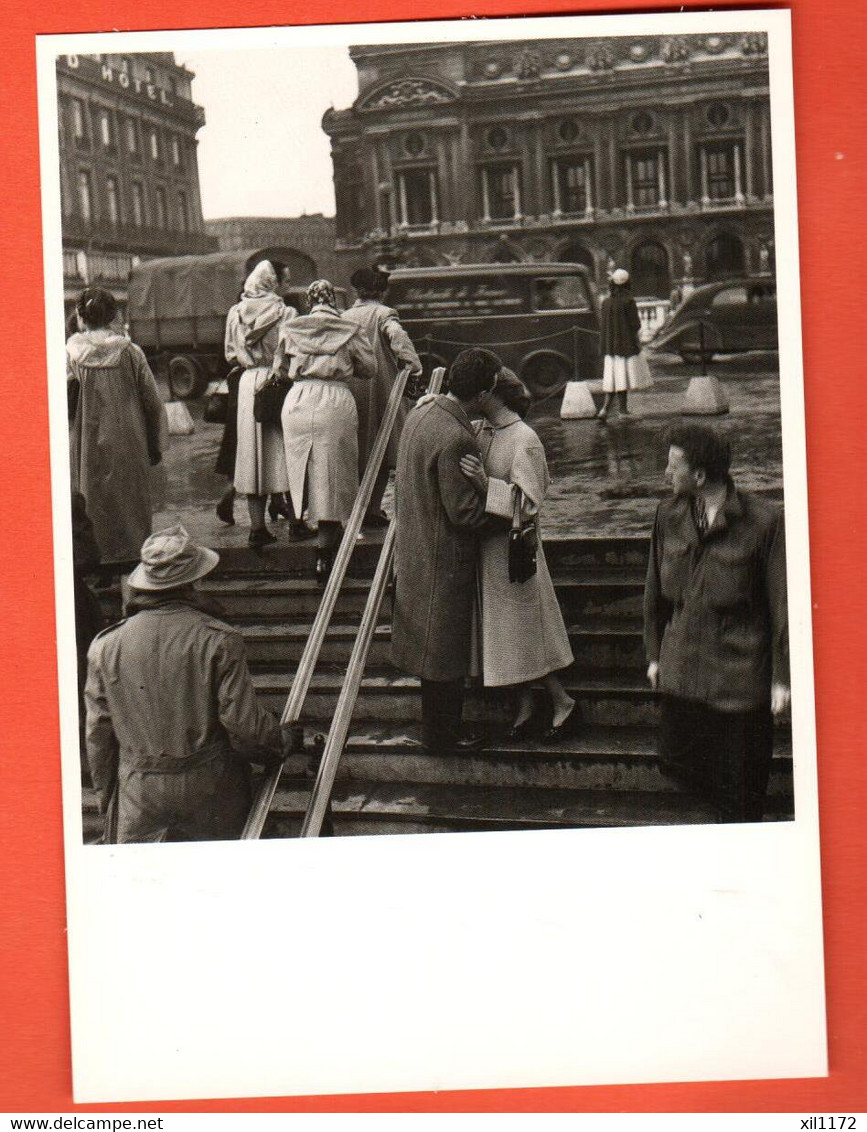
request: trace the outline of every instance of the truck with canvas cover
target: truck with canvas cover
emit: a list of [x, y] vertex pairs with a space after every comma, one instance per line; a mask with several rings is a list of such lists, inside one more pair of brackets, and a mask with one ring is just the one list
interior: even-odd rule
[[[228, 369], [224, 356], [224, 340], [226, 317], [230, 308], [237, 302], [246, 277], [256, 264], [265, 259], [278, 260], [290, 268], [292, 286], [285, 300], [300, 311], [305, 311], [304, 289], [317, 275], [316, 264], [310, 257], [292, 248], [275, 246], [262, 249], [245, 249], [207, 254], [160, 258], [141, 262], [133, 268], [130, 276], [128, 314], [131, 338], [143, 348], [155, 370], [167, 378], [173, 399], [184, 399], [201, 395], [210, 383], [223, 381]], [[337, 300], [345, 305], [345, 292], [339, 291]]]

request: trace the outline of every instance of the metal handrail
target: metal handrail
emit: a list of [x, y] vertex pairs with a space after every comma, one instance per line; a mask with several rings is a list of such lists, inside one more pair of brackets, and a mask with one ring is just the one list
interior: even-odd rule
[[[377, 434], [360, 487], [308, 638], [281, 718], [281, 726], [288, 727], [299, 720], [332, 616], [373, 490], [394, 425], [410, 371], [406, 366], [395, 378], [380, 428]], [[283, 767], [280, 763], [268, 773], [258, 791], [240, 839], [259, 839], [276, 793]]]
[[[301, 837], [318, 837], [327, 811], [340, 760], [342, 756], [357, 698], [390, 576], [394, 550], [396, 525], [393, 520], [389, 525], [349, 662], [312, 790], [310, 802], [302, 824]], [[445, 370], [442, 366], [433, 370], [427, 393], [440, 392]]]

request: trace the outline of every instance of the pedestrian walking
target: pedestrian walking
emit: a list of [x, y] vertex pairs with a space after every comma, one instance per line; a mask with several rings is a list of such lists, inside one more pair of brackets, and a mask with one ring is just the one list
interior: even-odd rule
[[241, 835], [252, 802], [250, 762], [271, 763], [282, 759], [283, 738], [276, 720], [257, 704], [240, 634], [214, 615], [194, 585], [218, 564], [217, 552], [195, 545], [181, 525], [151, 535], [141, 548], [141, 561], [129, 578], [132, 616], [99, 634], [90, 646], [85, 697], [87, 716], [87, 756], [103, 814], [116, 810], [117, 842], [235, 839]]
[[509, 369], [500, 369], [493, 389], [478, 396], [484, 420], [475, 425], [481, 456], [467, 455], [461, 459], [461, 469], [475, 487], [488, 513], [512, 522], [517, 509], [521, 527], [535, 523], [536, 569], [525, 581], [509, 580], [509, 530], [494, 531], [481, 539], [478, 570], [479, 600], [477, 623], [478, 663], [485, 687], [510, 687], [516, 691], [516, 713], [508, 737], [514, 741], [526, 737], [534, 726], [535, 704], [532, 685], [541, 682], [551, 701], [543, 736], [548, 743], [562, 739], [576, 723], [576, 701], [570, 697], [556, 673], [574, 662], [569, 639], [546, 562], [540, 527], [540, 510], [550, 483], [544, 447], [534, 430], [523, 421], [531, 402], [530, 394], [521, 381]]
[[[410, 380], [422, 376], [422, 364], [409, 336], [399, 322], [397, 312], [385, 304], [389, 274], [375, 267], [357, 269], [350, 281], [357, 294], [356, 303], [343, 315], [347, 320], [355, 322], [364, 329], [373, 348], [376, 360], [376, 371], [372, 381], [351, 381], [350, 387], [356, 402], [359, 420], [359, 476], [363, 475], [387, 407], [394, 381], [399, 371], [405, 367], [410, 369]], [[390, 470], [395, 467], [400, 436], [411, 401], [406, 397], [401, 400], [383, 461], [375, 482], [364, 522], [369, 526], [384, 526], [389, 522], [382, 510], [382, 499], [388, 483]]]
[[450, 367], [447, 394], [434, 397], [410, 412], [401, 437], [395, 481], [395, 590], [392, 637], [392, 663], [421, 680], [423, 746], [439, 753], [479, 748], [479, 739], [460, 737], [465, 679], [471, 669], [471, 645], [480, 533], [506, 525], [503, 520], [486, 515], [483, 501], [461, 469], [461, 458], [481, 455], [469, 414], [480, 412], [480, 397], [492, 388], [501, 363], [490, 351], [474, 348], [461, 352]]
[[603, 378], [604, 402], [596, 417], [603, 421], [607, 419], [612, 402], [616, 396], [620, 415], [628, 415], [628, 390], [646, 388], [651, 382], [648, 366], [640, 347], [639, 339], [640, 321], [637, 305], [631, 294], [629, 273], [621, 267], [613, 271], [610, 280], [610, 293], [601, 305], [601, 351], [604, 355]]
[[761, 821], [772, 758], [773, 716], [783, 713], [789, 705], [788, 645], [784, 524], [782, 510], [735, 486], [730, 474], [731, 453], [728, 442], [707, 426], [686, 423], [670, 429], [667, 474], [674, 496], [659, 505], [652, 533], [644, 601], [644, 633], [650, 686], [661, 692], [662, 708], [660, 740], [661, 767], [677, 780], [717, 805], [724, 821]]
[[376, 359], [364, 329], [338, 312], [333, 286], [326, 280], [316, 280], [307, 289], [308, 314], [282, 323], [273, 369], [286, 369], [294, 384], [286, 396], [281, 414], [287, 481], [296, 514], [300, 513], [306, 485], [309, 521], [318, 527], [315, 576], [323, 586], [332, 568], [334, 549], [340, 538], [342, 524], [350, 517], [358, 490], [358, 412], [347, 382], [354, 377], [370, 381], [376, 373]]
[[235, 492], [246, 495], [250, 522], [249, 544], [257, 549], [274, 542], [276, 538], [265, 524], [265, 508], [268, 495], [285, 493], [289, 486], [280, 427], [274, 424], [257, 422], [254, 413], [255, 396], [270, 374], [281, 328], [298, 314], [296, 310], [284, 304], [281, 294], [289, 281], [287, 268], [282, 263], [263, 260], [252, 270], [245, 282], [241, 300], [230, 309], [227, 318], [225, 336], [225, 355], [228, 363], [243, 366], [237, 390], [237, 430], [234, 481]]
[[72, 491], [81, 493], [104, 565], [112, 565], [122, 572], [136, 563], [140, 546], [151, 531], [152, 515], [150, 468], [162, 460], [160, 432], [165, 411], [154, 378], [142, 350], [113, 325], [118, 309], [112, 293], [98, 288], [87, 288], [77, 300], [76, 311], [82, 330], [72, 335], [66, 343]]

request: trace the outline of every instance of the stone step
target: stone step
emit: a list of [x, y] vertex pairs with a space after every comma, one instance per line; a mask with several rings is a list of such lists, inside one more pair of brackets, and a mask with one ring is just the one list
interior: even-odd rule
[[[584, 664], [605, 667], [644, 668], [644, 648], [640, 626], [622, 619], [592, 619], [567, 626], [574, 656]], [[244, 637], [248, 659], [252, 668], [282, 664], [296, 664], [300, 658], [311, 630], [312, 620], [288, 624], [280, 619], [272, 621], [239, 622], [237, 626]], [[358, 618], [332, 622], [326, 635], [321, 654], [322, 664], [347, 664], [357, 635]], [[371, 666], [380, 666], [390, 663], [391, 627], [387, 622], [377, 628], [368, 661]]]
[[[420, 728], [416, 726], [359, 725], [353, 728], [340, 762], [338, 781], [366, 781], [474, 786], [508, 786], [516, 788], [669, 792], [677, 788], [658, 768], [656, 733], [652, 728], [604, 727], [586, 726], [555, 744], [544, 744], [540, 738], [513, 741], [492, 729], [484, 751], [454, 755], [430, 753], [420, 748]], [[770, 793], [791, 795], [791, 743], [788, 734], [777, 735]], [[307, 753], [292, 758], [286, 770], [295, 773], [315, 767], [316, 757], [311, 743], [315, 734], [326, 735], [329, 721], [306, 724]]]
[[[658, 696], [649, 688], [642, 672], [594, 670], [585, 673], [576, 666], [565, 673], [564, 686], [580, 703], [583, 722], [589, 726], [626, 726], [656, 724], [658, 717]], [[415, 723], [420, 717], [419, 680], [391, 668], [368, 668], [362, 683], [353, 716], [356, 720]], [[344, 680], [344, 669], [322, 667], [314, 674], [308, 693], [303, 718], [327, 719], [331, 717]], [[471, 721], [505, 722], [511, 709], [510, 695], [504, 691], [469, 687], [464, 701], [464, 718]], [[264, 706], [278, 714], [282, 713], [294, 673], [291, 667], [253, 672], [253, 679]]]
[[[201, 590], [221, 604], [228, 619], [271, 620], [282, 618], [293, 623], [315, 617], [323, 593], [312, 578], [285, 578], [219, 576], [206, 579], [200, 585]], [[643, 576], [634, 571], [612, 571], [598, 578], [555, 577], [554, 583], [564, 616], [599, 616], [636, 618], [642, 614]], [[370, 580], [353, 577], [345, 580], [336, 604], [335, 615], [338, 619], [350, 614], [358, 615], [364, 610]], [[385, 597], [384, 610], [391, 611], [391, 593]]]
[[[716, 808], [684, 793], [672, 793], [663, 795], [626, 792], [516, 789], [488, 787], [470, 788], [354, 782], [336, 787], [333, 797], [334, 831], [337, 836], [383, 834], [623, 827], [717, 823], [719, 816]], [[309, 791], [289, 784], [279, 790], [264, 833], [267, 837], [296, 837], [309, 800]], [[786, 800], [780, 805], [770, 806], [766, 820], [791, 820], [792, 814]]]

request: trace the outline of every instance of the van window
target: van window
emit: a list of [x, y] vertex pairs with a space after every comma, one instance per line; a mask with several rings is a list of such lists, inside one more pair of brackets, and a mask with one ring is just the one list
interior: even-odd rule
[[745, 286], [737, 286], [724, 289], [716, 294], [713, 298], [711, 305], [713, 307], [724, 307], [747, 304], [747, 291]]
[[582, 277], [575, 275], [537, 278], [533, 284], [533, 310], [538, 311], [558, 311], [563, 310], [590, 311], [590, 305]]
[[766, 284], [764, 283], [753, 286], [750, 291], [750, 299], [751, 303], [755, 304], [776, 303], [776, 289], [774, 284]]
[[455, 318], [486, 315], [504, 315], [520, 313], [526, 310], [527, 279], [520, 277], [469, 277], [446, 279], [419, 280], [403, 283], [395, 280], [390, 288], [390, 299], [404, 319]]

